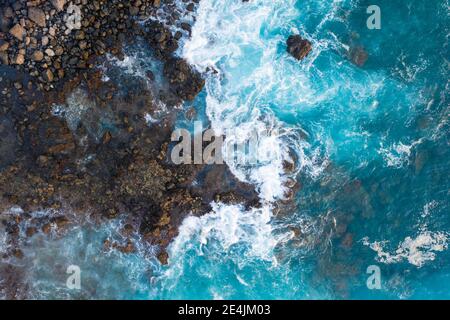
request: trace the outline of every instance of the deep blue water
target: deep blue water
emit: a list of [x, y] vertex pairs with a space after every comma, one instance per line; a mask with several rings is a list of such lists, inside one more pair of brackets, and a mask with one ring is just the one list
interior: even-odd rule
[[[209, 75], [205, 89], [193, 104], [215, 129], [232, 139], [263, 127], [276, 128], [282, 133], [265, 142], [279, 152], [285, 160], [294, 152], [298, 171], [292, 176], [301, 186], [288, 213], [275, 215], [276, 200], [283, 197], [286, 179], [279, 158], [251, 168], [232, 166], [233, 173], [257, 186], [264, 203], [263, 208], [245, 211], [242, 207], [215, 204], [213, 212], [201, 218], [188, 217], [170, 248], [169, 266], [162, 266], [152, 257], [151, 248], [141, 248], [136, 254], [125, 255], [115, 252], [99, 255], [105, 235], [116, 234], [117, 224], [74, 230], [63, 239], [50, 242], [36, 240], [31, 278], [39, 280], [34, 287], [38, 296], [107, 297], [141, 299], [331, 299], [336, 298], [367, 299], [450, 298], [450, 255], [447, 249], [450, 232], [449, 203], [450, 181], [448, 61], [449, 55], [448, 41], [450, 8], [447, 1], [433, 0], [376, 1], [381, 10], [381, 30], [369, 30], [366, 25], [368, 1], [282, 0], [255, 0], [245, 4], [240, 0], [201, 0], [191, 38], [178, 53], [202, 71], [214, 66], [219, 75]], [[74, 294], [53, 278], [50, 266], [56, 264], [79, 264], [83, 272], [83, 291]], [[313, 51], [304, 61], [297, 61], [286, 53], [285, 41], [291, 33], [299, 33], [313, 42]], [[372, 265], [379, 266], [381, 273], [381, 290], [368, 290], [366, 268]], [[348, 48], [362, 47], [369, 55], [364, 66], [355, 66], [348, 57]]]

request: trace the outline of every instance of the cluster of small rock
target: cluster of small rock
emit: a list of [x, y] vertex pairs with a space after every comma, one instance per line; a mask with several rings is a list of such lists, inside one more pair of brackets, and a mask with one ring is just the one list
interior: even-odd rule
[[119, 0], [35, 0], [31, 1], [19, 0], [11, 0], [0, 7], [0, 63], [4, 65], [11, 65], [22, 71], [29, 73], [39, 83], [39, 87], [48, 90], [54, 88], [57, 81], [66, 77], [70, 78], [81, 70], [93, 67], [92, 58], [109, 51], [113, 51], [125, 40], [140, 32], [135, 18], [147, 18], [154, 14], [165, 2], [170, 3], [174, 1], [146, 0], [125, 1]]

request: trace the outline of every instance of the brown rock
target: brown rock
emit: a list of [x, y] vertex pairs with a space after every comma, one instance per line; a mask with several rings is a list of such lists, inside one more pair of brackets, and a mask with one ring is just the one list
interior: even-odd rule
[[0, 40], [0, 52], [2, 52], [6, 51], [9, 47], [9, 43], [3, 40]]
[[43, 225], [41, 229], [44, 234], [49, 234], [52, 228], [50, 223], [46, 223], [48, 224]]
[[191, 3], [186, 6], [186, 10], [192, 12], [195, 10], [195, 5], [192, 3]]
[[82, 30], [78, 31], [75, 34], [75, 39], [78, 40], [83, 40], [85, 39], [85, 35], [84, 31], [80, 31]]
[[184, 100], [192, 101], [199, 92], [203, 89], [205, 82], [201, 75], [188, 64], [185, 60], [178, 58], [173, 58], [164, 63], [164, 74], [168, 80], [175, 94], [180, 98]]
[[53, 6], [54, 6], [57, 11], [62, 11], [64, 8], [64, 6], [66, 2], [65, 0], [52, 0], [51, 2]]
[[163, 251], [158, 255], [157, 259], [158, 257], [158, 260], [162, 263], [160, 264], [167, 265], [168, 263], [168, 259], [169, 257], [167, 252]]
[[18, 53], [15, 59], [15, 64], [20, 65], [24, 64], [25, 60], [25, 56], [23, 54], [19, 53], [19, 55]]
[[55, 27], [50, 27], [49, 29], [49, 33], [51, 36], [55, 36], [56, 35], [56, 31]]
[[32, 21], [34, 22], [41, 27], [45, 27], [46, 25], [46, 17], [44, 11], [36, 7], [30, 7], [28, 10], [28, 18]]
[[111, 140], [112, 137], [110, 132], [108, 130], [103, 136], [103, 144], [108, 144]]
[[80, 41], [79, 45], [80, 49], [84, 50], [85, 49], [87, 48], [87, 42], [83, 40], [84, 41]]
[[287, 41], [287, 50], [292, 56], [298, 60], [302, 60], [303, 59], [309, 54], [312, 49], [312, 45], [311, 44], [308, 40], [304, 39], [299, 35], [290, 35]]
[[45, 55], [41, 52], [43, 51], [35, 51], [32, 56], [32, 60], [36, 61], [38, 62], [43, 60], [44, 56]]
[[59, 216], [61, 217], [56, 217], [53, 222], [55, 223], [58, 229], [62, 229], [66, 227], [69, 223], [70, 222], [69, 219], [63, 216]]
[[28, 227], [26, 230], [26, 235], [27, 237], [31, 237], [35, 234], [37, 233], [37, 229], [34, 227]]
[[47, 156], [41, 155], [40, 155], [37, 160], [38, 165], [42, 167], [47, 165], [48, 161], [49, 160]]
[[44, 73], [44, 79], [48, 82], [52, 82], [54, 80], [54, 76], [51, 70], [49, 69], [47, 69]]
[[119, 250], [124, 253], [131, 253], [135, 251], [135, 249], [134, 245], [130, 242], [128, 242], [126, 246], [122, 246]]
[[51, 49], [49, 48], [45, 50], [45, 54], [50, 57], [51, 57], [55, 56], [55, 52]]
[[23, 252], [19, 249], [14, 249], [13, 254], [16, 258], [21, 259], [24, 257], [24, 256]]
[[58, 46], [57, 48], [56, 46], [55, 53], [55, 54], [59, 56], [63, 54], [64, 52], [64, 48], [60, 46]]
[[16, 24], [13, 28], [10, 29], [9, 33], [13, 35], [15, 37], [20, 40], [23, 40], [24, 34], [25, 36], [26, 31], [20, 24]]

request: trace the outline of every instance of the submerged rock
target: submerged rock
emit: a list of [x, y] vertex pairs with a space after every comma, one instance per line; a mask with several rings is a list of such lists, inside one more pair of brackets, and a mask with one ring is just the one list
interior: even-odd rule
[[312, 49], [312, 45], [311, 44], [308, 40], [304, 39], [299, 35], [291, 35], [287, 40], [287, 51], [294, 57], [298, 60], [302, 60], [303, 59], [309, 54]]
[[349, 57], [352, 62], [358, 66], [361, 67], [367, 62], [368, 58], [368, 54], [366, 50], [362, 47], [353, 47], [355, 48], [351, 48], [349, 52]]

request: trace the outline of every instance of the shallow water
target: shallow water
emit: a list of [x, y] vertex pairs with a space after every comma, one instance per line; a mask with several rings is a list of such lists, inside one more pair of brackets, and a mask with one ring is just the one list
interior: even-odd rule
[[[33, 248], [38, 248], [30, 275], [37, 297], [57, 297], [183, 299], [242, 299], [423, 298], [450, 298], [450, 255], [447, 250], [450, 231], [449, 209], [450, 165], [449, 143], [448, 48], [449, 5], [447, 1], [377, 1], [381, 9], [382, 30], [368, 30], [366, 24], [368, 1], [273, 0], [256, 0], [246, 3], [239, 0], [201, 0], [191, 38], [178, 53], [203, 72], [212, 67], [218, 72], [208, 76], [205, 89], [193, 104], [217, 132], [224, 132], [229, 140], [242, 138], [261, 128], [269, 128], [278, 133], [263, 143], [261, 148], [274, 147], [278, 156], [252, 167], [243, 167], [230, 163], [233, 173], [241, 179], [254, 183], [264, 201], [263, 208], [246, 210], [239, 206], [213, 205], [213, 211], [205, 216], [187, 218], [169, 249], [170, 258], [168, 267], [161, 267], [152, 256], [150, 248], [141, 248], [133, 256], [116, 253], [101, 254], [104, 235], [116, 232], [117, 224], [74, 230], [58, 241], [34, 240]], [[295, 153], [300, 188], [289, 214], [274, 215], [274, 201], [284, 197], [287, 178], [282, 169], [283, 160], [289, 159]], [[75, 294], [65, 289], [62, 275], [57, 279], [51, 275], [52, 265], [79, 264], [82, 270], [83, 291]], [[291, 33], [300, 33], [313, 43], [313, 52], [302, 62], [297, 61], [286, 53], [285, 41]], [[349, 61], [347, 48], [362, 47], [370, 54], [367, 63], [360, 68]], [[370, 290], [367, 286], [367, 267], [377, 265], [381, 272], [381, 290]]]

